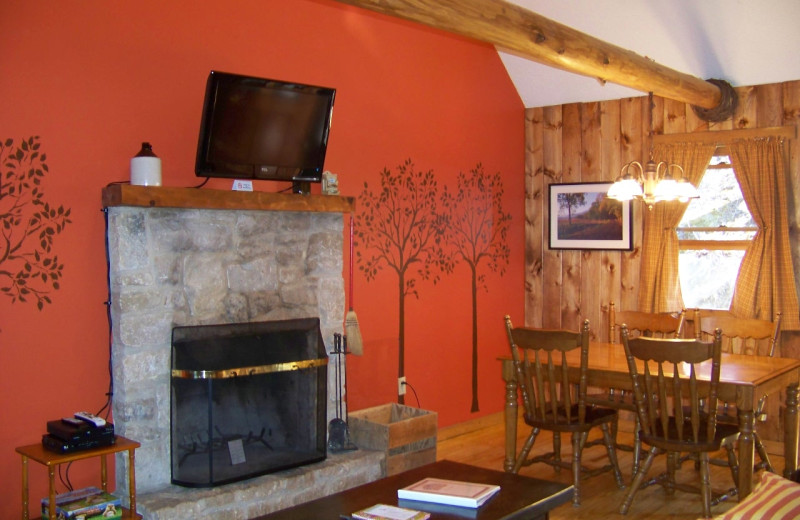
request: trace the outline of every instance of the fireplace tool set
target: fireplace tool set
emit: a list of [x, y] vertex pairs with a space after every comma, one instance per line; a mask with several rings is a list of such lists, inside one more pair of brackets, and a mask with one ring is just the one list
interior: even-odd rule
[[335, 373], [336, 383], [336, 417], [329, 422], [328, 449], [333, 452], [356, 450], [357, 448], [350, 440], [349, 429], [347, 423], [343, 418], [343, 403], [342, 383], [343, 377], [342, 356], [347, 354], [347, 336], [343, 337], [341, 333], [334, 333], [334, 350], [330, 353], [336, 355]]

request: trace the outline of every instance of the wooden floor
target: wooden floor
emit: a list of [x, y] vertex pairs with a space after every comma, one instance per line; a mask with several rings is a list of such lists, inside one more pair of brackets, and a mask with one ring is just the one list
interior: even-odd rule
[[[694, 520], [702, 517], [702, 507], [699, 495], [676, 491], [673, 496], [666, 496], [662, 487], [657, 485], [646, 488], [638, 493], [627, 515], [619, 515], [618, 510], [626, 492], [617, 488], [612, 473], [606, 473], [582, 481], [582, 503], [579, 508], [568, 504], [555, 509], [550, 516], [550, 520], [575, 519], [588, 519], [595, 520], [604, 518], [659, 519], [664, 518]], [[503, 413], [486, 417], [472, 423], [440, 429], [437, 447], [437, 459], [447, 459], [502, 471], [504, 456], [504, 436]], [[571, 484], [570, 472], [565, 470], [559, 472], [544, 463], [523, 467], [519, 474]], [[712, 466], [711, 481], [713, 489], [721, 491], [733, 487], [733, 482], [728, 468]], [[594, 467], [607, 463], [605, 448], [600, 445], [584, 450], [583, 460], [587, 466]], [[699, 483], [699, 474], [692, 463], [685, 463], [676, 478], [680, 481]], [[631, 477], [632, 456], [630, 452], [618, 452], [620, 465], [626, 485], [630, 483]], [[541, 432], [532, 451], [538, 453], [552, 450], [552, 437], [548, 432]], [[719, 514], [731, 508], [737, 502], [735, 497], [712, 508], [712, 514]], [[664, 471], [666, 462], [662, 455], [655, 459], [650, 473], [654, 476]], [[518, 448], [531, 430], [521, 421], [518, 430]], [[784, 463], [782, 457], [772, 455], [771, 460], [777, 471], [782, 472]], [[630, 443], [631, 434], [620, 430], [618, 442]], [[568, 458], [571, 449], [567, 440], [562, 445], [562, 454]]]

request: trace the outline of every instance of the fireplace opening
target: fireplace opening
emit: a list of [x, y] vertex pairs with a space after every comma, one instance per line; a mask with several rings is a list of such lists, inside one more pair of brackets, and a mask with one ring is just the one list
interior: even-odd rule
[[211, 487], [323, 460], [326, 456], [327, 357], [317, 317], [287, 320], [217, 325], [175, 327], [172, 334], [171, 411], [171, 475], [174, 484], [192, 487]]

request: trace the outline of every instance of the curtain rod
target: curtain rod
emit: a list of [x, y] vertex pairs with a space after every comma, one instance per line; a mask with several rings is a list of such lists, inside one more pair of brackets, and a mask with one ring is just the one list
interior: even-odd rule
[[788, 126], [761, 128], [729, 130], [671, 134], [660, 134], [652, 136], [654, 144], [668, 144], [678, 142], [703, 142], [719, 144], [726, 144], [738, 139], [744, 139], [770, 137], [796, 138], [797, 130], [796, 126], [792, 125]]

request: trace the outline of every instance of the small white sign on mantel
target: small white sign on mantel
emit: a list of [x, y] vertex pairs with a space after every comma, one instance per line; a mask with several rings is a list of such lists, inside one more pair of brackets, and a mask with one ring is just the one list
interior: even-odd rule
[[232, 190], [235, 191], [253, 191], [253, 182], [250, 180], [241, 180], [237, 179], [233, 181]]

